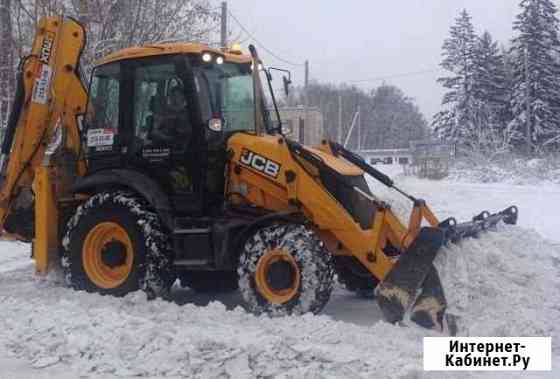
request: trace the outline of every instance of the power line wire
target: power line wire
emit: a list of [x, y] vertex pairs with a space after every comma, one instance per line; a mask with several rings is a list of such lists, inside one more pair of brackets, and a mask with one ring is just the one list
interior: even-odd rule
[[[296, 63], [289, 60], [283, 58], [279, 56], [269, 49], [248, 30], [235, 16], [232, 12], [228, 10], [228, 13], [232, 18], [247, 35], [248, 36], [245, 40], [251, 39], [257, 43], [260, 47], [271, 55], [278, 60], [290, 65], [295, 66], [304, 66], [304, 63]], [[346, 81], [349, 83], [359, 83], [364, 82], [379, 81], [388, 79], [420, 75], [424, 74], [438, 72], [442, 70], [439, 68], [430, 69], [419, 71], [410, 72], [394, 74], [390, 75], [371, 78], [354, 80]]]
[[239, 41], [240, 46], [241, 45], [245, 43], [252, 38], [250, 37], [252, 36], [246, 36], [243, 40]]
[[234, 16], [232, 12], [228, 10], [228, 13], [232, 18], [247, 35], [264, 50], [272, 56], [278, 60], [284, 63], [294, 66], [304, 66], [304, 64], [302, 63], [296, 63], [283, 58], [282, 58], [269, 49], [252, 34], [238, 19]]
[[422, 75], [422, 74], [433, 73], [443, 71], [440, 69], [428, 69], [426, 70], [403, 73], [389, 75], [365, 79], [351, 80], [347, 82], [352, 83], [359, 83], [364, 82], [379, 81], [388, 79], [404, 77]]

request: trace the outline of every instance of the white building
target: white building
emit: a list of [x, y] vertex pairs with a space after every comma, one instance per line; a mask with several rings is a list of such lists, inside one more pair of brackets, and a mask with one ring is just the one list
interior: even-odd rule
[[306, 112], [305, 107], [299, 106], [297, 107], [282, 107], [279, 110], [283, 123], [284, 132], [286, 136], [303, 144], [308, 145], [316, 145], [320, 144], [323, 137], [323, 117], [319, 108], [315, 107], [308, 107]]
[[356, 153], [363, 157], [369, 164], [374, 165], [378, 164], [395, 165], [407, 165], [412, 164], [412, 153], [410, 149], [369, 149], [365, 150], [356, 151]]

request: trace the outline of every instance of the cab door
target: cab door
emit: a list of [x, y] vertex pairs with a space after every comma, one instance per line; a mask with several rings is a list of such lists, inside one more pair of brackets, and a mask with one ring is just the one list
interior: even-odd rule
[[124, 80], [122, 67], [119, 61], [94, 68], [89, 89], [89, 100], [84, 125], [86, 154], [88, 159], [88, 167], [90, 172], [106, 169], [119, 168], [123, 166], [122, 154], [123, 148], [126, 152], [126, 113], [122, 111], [125, 98], [125, 91], [123, 87]]
[[195, 215], [201, 211], [201, 176], [197, 143], [200, 139], [200, 126], [193, 116], [194, 105], [186, 77], [187, 71], [184, 56], [160, 56], [131, 61], [127, 62], [131, 85], [131, 110], [132, 136], [129, 147], [129, 164], [149, 173], [150, 177], [155, 178], [170, 195], [176, 211]]

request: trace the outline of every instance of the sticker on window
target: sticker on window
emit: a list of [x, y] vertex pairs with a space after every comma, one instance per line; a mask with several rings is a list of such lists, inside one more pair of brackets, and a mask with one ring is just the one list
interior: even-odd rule
[[47, 103], [52, 74], [52, 69], [47, 65], [43, 64], [40, 69], [36, 80], [35, 81], [35, 85], [33, 89], [32, 98], [32, 102], [43, 105]]
[[113, 145], [114, 139], [114, 133], [113, 129], [90, 129], [87, 133], [87, 146], [90, 147], [106, 146]]

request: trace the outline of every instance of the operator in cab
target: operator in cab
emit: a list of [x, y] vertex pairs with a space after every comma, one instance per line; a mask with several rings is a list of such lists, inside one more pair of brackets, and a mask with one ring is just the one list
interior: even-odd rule
[[165, 113], [161, 115], [156, 116], [155, 122], [156, 126], [153, 132], [152, 137], [154, 141], [179, 148], [186, 148], [190, 142], [190, 138], [192, 133], [192, 127], [188, 115], [188, 105], [185, 96], [183, 86], [177, 85], [169, 89], [166, 104]]

